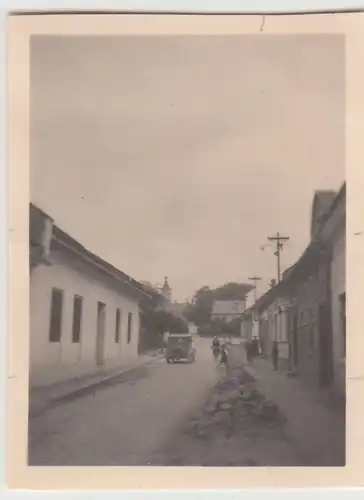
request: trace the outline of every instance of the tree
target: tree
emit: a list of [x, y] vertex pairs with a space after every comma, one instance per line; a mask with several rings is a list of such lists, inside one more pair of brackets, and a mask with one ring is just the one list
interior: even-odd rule
[[210, 324], [211, 315], [213, 304], [215, 300], [231, 300], [235, 301], [244, 300], [247, 294], [254, 288], [252, 284], [229, 282], [222, 286], [215, 289], [211, 289], [206, 285], [195, 292], [192, 302], [187, 305], [184, 311], [184, 315], [188, 320], [193, 322], [200, 327]]
[[148, 282], [146, 281], [142, 283], [144, 290], [148, 293], [149, 297], [144, 297], [141, 302], [141, 308], [145, 310], [156, 309], [163, 306], [164, 302], [164, 298], [157, 288]]
[[172, 333], [188, 333], [189, 331], [188, 324], [182, 318], [175, 315], [172, 315], [171, 319], [169, 332]]
[[195, 292], [192, 302], [187, 305], [184, 311], [184, 315], [189, 321], [193, 322], [198, 326], [204, 325], [209, 322], [212, 310], [214, 299], [214, 291], [208, 287], [204, 286]]
[[214, 290], [214, 294], [215, 300], [234, 300], [232, 301], [244, 300], [246, 296], [254, 287], [252, 284], [230, 282]]
[[140, 302], [140, 308], [141, 312], [140, 317], [141, 323], [140, 327], [139, 346], [139, 352], [160, 347], [162, 342], [161, 335], [161, 330], [164, 326], [163, 321], [163, 313], [166, 311], [163, 311], [164, 298], [155, 287], [148, 282], [142, 282], [144, 289], [148, 293], [148, 297], [143, 297]]
[[226, 326], [226, 333], [228, 333], [230, 335], [236, 336], [240, 336], [241, 328], [241, 322], [242, 322], [241, 318], [233, 318]]

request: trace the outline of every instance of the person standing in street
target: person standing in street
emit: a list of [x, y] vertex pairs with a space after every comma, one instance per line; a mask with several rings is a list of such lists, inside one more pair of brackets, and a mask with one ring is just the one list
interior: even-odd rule
[[253, 350], [252, 346], [252, 342], [251, 341], [247, 341], [249, 342], [246, 342], [246, 354], [248, 363], [251, 363], [253, 358], [253, 354], [252, 350]]
[[258, 339], [259, 338], [255, 337], [252, 340], [252, 354], [253, 356], [257, 356], [259, 354], [259, 350]]
[[278, 368], [278, 362], [279, 354], [278, 347], [278, 343], [275, 339], [275, 341], [273, 341], [272, 352], [272, 357], [273, 367], [276, 372]]
[[217, 336], [214, 336], [213, 340], [212, 345], [213, 354], [214, 358], [216, 361], [217, 362], [220, 351], [220, 342]]

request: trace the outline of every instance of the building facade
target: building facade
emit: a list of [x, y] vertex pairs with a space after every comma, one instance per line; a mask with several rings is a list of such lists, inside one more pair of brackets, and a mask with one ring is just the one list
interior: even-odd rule
[[316, 192], [313, 200], [310, 243], [301, 257], [292, 268], [288, 278], [291, 295], [294, 299], [294, 306], [290, 310], [289, 330], [290, 350], [290, 367], [300, 376], [315, 386], [328, 391], [340, 399], [345, 397], [345, 247], [346, 243], [345, 230], [345, 219], [346, 187], [344, 183], [338, 193], [326, 192]]
[[325, 219], [322, 233], [322, 237], [326, 246], [330, 249], [330, 278], [332, 338], [333, 346], [332, 352], [333, 360], [333, 382], [336, 392], [340, 399], [345, 398], [346, 382], [346, 186], [343, 185], [332, 205], [330, 211]]
[[241, 317], [245, 310], [245, 301], [227, 301], [217, 300], [214, 301], [211, 315], [212, 320], [216, 319], [225, 321], [227, 323], [237, 318]]
[[340, 399], [345, 398], [345, 371], [346, 319], [345, 307], [346, 303], [345, 267], [346, 253], [346, 224], [345, 219], [346, 189], [345, 182], [338, 193], [330, 191], [317, 191], [314, 196], [311, 212], [311, 235], [309, 244], [297, 262], [285, 271], [280, 282], [257, 300], [243, 320], [242, 334], [250, 335], [254, 313], [259, 318], [258, 334], [262, 352], [267, 356], [271, 355], [272, 341], [278, 341], [279, 366], [295, 373], [310, 385], [327, 391]]
[[277, 285], [259, 298], [256, 302], [247, 312], [247, 319], [243, 314], [243, 323], [247, 324], [244, 330], [253, 336], [250, 338], [258, 338], [261, 352], [266, 357], [271, 356], [274, 341], [278, 343], [279, 367], [288, 368], [289, 364], [289, 309], [291, 305], [291, 300], [287, 294], [286, 282], [282, 282]]
[[78, 377], [89, 375], [103, 370], [120, 366], [133, 360], [138, 356], [139, 325], [139, 300], [147, 294], [139, 283], [88, 251], [54, 224], [51, 218], [31, 204], [30, 211], [30, 350], [30, 385], [35, 388]]

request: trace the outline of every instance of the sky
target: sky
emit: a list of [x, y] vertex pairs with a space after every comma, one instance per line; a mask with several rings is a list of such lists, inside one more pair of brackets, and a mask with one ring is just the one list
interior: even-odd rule
[[268, 236], [278, 232], [290, 238], [282, 253], [282, 270], [294, 263], [308, 244], [312, 199], [316, 189], [338, 189], [345, 178], [345, 63], [344, 38], [332, 35], [303, 36], [273, 35], [219, 36], [137, 36], [102, 37], [36, 36], [31, 43], [31, 200], [53, 217], [56, 224], [90, 250], [136, 279], [162, 285], [167, 275], [175, 300], [186, 300], [202, 285], [216, 287], [230, 281], [247, 282], [252, 275], [263, 277], [257, 293], [266, 291], [270, 279], [276, 278], [276, 259], [271, 248], [265, 247]]

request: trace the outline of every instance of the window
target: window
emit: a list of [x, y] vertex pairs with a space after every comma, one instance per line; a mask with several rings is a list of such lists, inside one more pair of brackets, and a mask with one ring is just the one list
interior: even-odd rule
[[119, 308], [117, 310], [116, 308], [116, 313], [115, 332], [115, 343], [119, 343], [120, 341], [120, 326], [121, 312]]
[[73, 304], [73, 310], [72, 333], [72, 342], [75, 343], [80, 343], [81, 326], [82, 314], [82, 310], [83, 298], [80, 296], [75, 295], [74, 297]]
[[129, 344], [131, 342], [132, 326], [132, 313], [128, 313], [128, 321], [127, 338], [127, 343]]
[[52, 290], [51, 305], [50, 327], [49, 330], [49, 341], [53, 343], [60, 342], [61, 336], [62, 317], [63, 301], [63, 291], [54, 287]]

